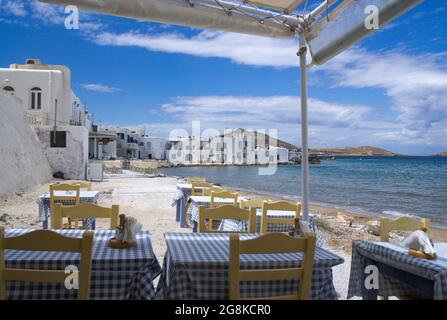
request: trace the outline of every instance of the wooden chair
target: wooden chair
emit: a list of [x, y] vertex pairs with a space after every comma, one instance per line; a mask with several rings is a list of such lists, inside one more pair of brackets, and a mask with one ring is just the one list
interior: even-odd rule
[[79, 185], [81, 190], [92, 191], [92, 187], [90, 182], [83, 181], [81, 182], [76, 182], [72, 184], [75, 185]]
[[243, 209], [254, 207], [255, 208], [262, 208], [264, 201], [270, 202], [272, 200], [256, 199], [251, 199], [247, 200], [241, 200], [239, 203], [239, 207]]
[[187, 182], [188, 184], [197, 183], [206, 183], [206, 178], [202, 177], [196, 177], [192, 176], [194, 177], [187, 177], [186, 183]]
[[37, 230], [15, 237], [5, 237], [5, 232], [4, 228], [0, 228], [0, 300], [4, 300], [6, 296], [5, 289], [6, 281], [48, 282], [59, 282], [64, 283], [67, 276], [64, 270], [43, 270], [6, 268], [5, 263], [5, 250], [47, 251], [62, 252], [76, 252], [81, 254], [79, 269], [79, 281], [78, 300], [89, 300], [89, 294], [93, 237], [93, 232], [85, 231], [82, 238], [77, 238], [67, 237], [50, 230]]
[[211, 194], [210, 208], [215, 208], [219, 206], [221, 206], [229, 203], [221, 203], [216, 201], [216, 199], [228, 199], [232, 200], [232, 205], [234, 206], [238, 206], [238, 193], [231, 193], [227, 191], [218, 192], [212, 191]]
[[210, 189], [212, 188], [212, 184], [206, 183], [202, 183], [198, 182], [196, 183], [192, 183], [191, 191], [191, 195], [194, 196], [202, 196], [203, 194], [203, 190], [206, 189]]
[[[203, 206], [199, 206], [199, 218], [198, 231], [204, 233], [211, 233], [209, 232], [218, 233], [256, 233], [256, 208], [251, 208], [250, 210], [240, 209], [239, 207], [231, 205], [224, 205], [217, 208], [207, 208]], [[247, 231], [243, 230], [239, 231], [227, 231], [213, 230], [213, 220], [224, 220], [222, 219], [247, 220]]]
[[212, 185], [214, 186], [210, 188], [203, 189], [202, 195], [205, 196], [211, 196], [211, 192], [220, 192], [229, 191], [221, 187]]
[[110, 208], [99, 206], [95, 204], [89, 203], [84, 203], [79, 205], [73, 206], [64, 206], [60, 204], [56, 204], [55, 216], [55, 228], [60, 230], [63, 226], [63, 218], [73, 218], [77, 219], [96, 218], [103, 218], [110, 219], [110, 229], [114, 229], [118, 226], [119, 207], [118, 205], [114, 205]]
[[[54, 184], [50, 186], [50, 200], [51, 222], [51, 229], [55, 229], [54, 221], [55, 205], [58, 201], [73, 201], [75, 206], [80, 204], [80, 185], [64, 184]], [[56, 191], [73, 191], [76, 193], [73, 195], [66, 195], [60, 194], [56, 196]], [[76, 229], [78, 225], [78, 221], [75, 221]], [[71, 225], [71, 222], [68, 223]]]
[[389, 233], [394, 230], [399, 231], [414, 231], [423, 228], [429, 229], [430, 219], [423, 218], [419, 220], [411, 218], [406, 216], [403, 216], [393, 220], [385, 218], [380, 218], [380, 236], [382, 242], [389, 242]]
[[[296, 238], [280, 233], [269, 233], [253, 239], [245, 240], [239, 240], [239, 234], [230, 234], [229, 263], [229, 298], [232, 300], [237, 299], [241, 299], [240, 292], [240, 281], [262, 281], [275, 280], [298, 279], [299, 283], [296, 294], [270, 297], [251, 298], [254, 299], [297, 300], [309, 300], [312, 277], [316, 238], [313, 233], [306, 233], [304, 238]], [[293, 253], [302, 251], [303, 257], [300, 268], [274, 269], [254, 269], [252, 270], [240, 269], [240, 255], [254, 254]]]
[[[265, 201], [262, 206], [261, 229], [261, 233], [266, 233], [268, 224], [289, 224], [294, 225], [295, 219], [300, 217], [301, 209], [301, 203], [292, 203], [285, 201], [269, 202]], [[295, 212], [294, 216], [290, 218], [276, 218], [268, 216], [268, 211], [272, 210], [285, 211], [290, 211]]]

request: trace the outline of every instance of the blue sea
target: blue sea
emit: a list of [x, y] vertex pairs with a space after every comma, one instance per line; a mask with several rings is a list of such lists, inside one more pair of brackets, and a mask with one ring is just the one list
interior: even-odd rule
[[[377, 216], [392, 216], [409, 215], [429, 218], [438, 225], [447, 226], [447, 157], [368, 157], [339, 157], [335, 160], [324, 160], [318, 165], [310, 165], [310, 195], [312, 203], [345, 209], [354, 213]], [[258, 166], [197, 167], [187, 167], [159, 169], [163, 173], [173, 176], [205, 176], [208, 181], [231, 187], [299, 200], [301, 192], [301, 165], [291, 165], [289, 166], [278, 166], [276, 173], [270, 176], [258, 175]]]

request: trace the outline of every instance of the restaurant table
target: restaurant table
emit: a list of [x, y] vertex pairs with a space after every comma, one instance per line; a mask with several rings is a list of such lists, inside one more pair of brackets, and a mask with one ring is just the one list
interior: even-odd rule
[[[229, 254], [229, 235], [212, 233], [165, 233], [167, 249], [164, 259], [162, 271], [157, 288], [156, 299], [184, 299], [189, 300], [193, 299], [218, 300], [229, 298], [228, 276]], [[316, 247], [314, 267], [311, 289], [311, 299], [338, 299], [333, 283], [332, 267], [344, 263], [342, 258], [322, 248]], [[241, 255], [241, 269], [254, 268], [258, 269], [265, 268], [298, 268], [302, 259], [302, 253], [282, 253], [277, 254]], [[298, 287], [298, 280], [275, 280], [271, 281], [249, 281], [241, 283], [241, 296], [269, 296], [295, 294]], [[240, 239], [248, 239], [258, 236], [257, 234], [243, 234]]]
[[[51, 193], [47, 192], [38, 197], [36, 201], [38, 205], [38, 216], [43, 225], [43, 229], [48, 229], [48, 223], [51, 214], [50, 209], [50, 194]], [[80, 203], [92, 203], [97, 204], [100, 192], [98, 191], [86, 191], [80, 190]], [[74, 195], [74, 191], [55, 191], [55, 196], [61, 196]], [[86, 219], [88, 229], [95, 229], [95, 219]], [[72, 200], [59, 200], [55, 203], [61, 203], [64, 205], [73, 205], [76, 203]]]
[[[190, 196], [188, 201], [190, 201], [190, 205], [188, 209], [188, 226], [193, 229], [193, 232], [197, 232], [199, 217], [199, 206], [203, 206], [209, 208], [211, 203], [211, 196]], [[223, 205], [228, 204], [233, 204], [233, 199], [225, 198], [215, 198], [215, 202]], [[238, 203], [242, 200], [248, 200], [245, 198], [240, 196], [237, 201]]]
[[184, 218], [186, 210], [186, 202], [190, 195], [191, 195], [192, 185], [193, 184], [184, 183], [182, 184], [177, 184], [177, 189], [173, 199], [172, 206], [176, 206], [176, 222], [180, 221], [180, 225], [182, 228], [187, 226]]
[[[356, 241], [353, 243], [352, 254], [351, 271], [349, 284], [348, 297], [360, 296], [364, 299], [377, 299], [377, 295], [384, 296], [407, 296], [428, 297], [438, 300], [443, 300], [447, 299], [447, 243], [441, 243], [435, 244], [435, 250], [438, 256], [437, 260], [427, 260], [408, 255], [408, 249], [399, 243]], [[379, 272], [379, 284], [378, 288], [367, 289], [364, 285], [366, 278], [371, 272], [365, 272], [366, 266], [376, 266]]]
[[[94, 234], [91, 269], [90, 299], [120, 300], [125, 299], [153, 299], [155, 294], [153, 279], [159, 275], [161, 268], [157, 259], [154, 254], [148, 231], [142, 231], [137, 234], [137, 247], [129, 249], [112, 249], [108, 247], [108, 240], [114, 236], [114, 230], [95, 230]], [[80, 253], [50, 252], [38, 252], [11, 250], [6, 250], [5, 259], [7, 268], [48, 269], [63, 270], [70, 265], [80, 266]], [[8, 281], [6, 287], [6, 298], [16, 300], [33, 299], [64, 300], [77, 298], [77, 290], [70, 290], [65, 288], [64, 284], [54, 283], [37, 283]], [[84, 230], [57, 230], [61, 235], [81, 238]], [[33, 230], [29, 229], [11, 229], [6, 231], [6, 237], [17, 236]]]
[[[246, 220], [225, 219], [221, 221], [218, 230], [221, 231], [247, 231], [247, 224]], [[324, 240], [321, 235], [315, 223], [315, 215], [309, 215], [308, 220], [308, 224], [309, 230], [316, 234], [317, 241], [316, 245], [322, 247], [324, 244]], [[267, 216], [271, 218], [294, 218], [296, 213], [292, 211], [272, 210], [267, 210]], [[292, 224], [273, 224], [271, 223], [267, 225], [267, 232], [288, 232], [295, 226]], [[256, 213], [256, 232], [260, 233], [261, 231], [262, 209], [257, 208]]]

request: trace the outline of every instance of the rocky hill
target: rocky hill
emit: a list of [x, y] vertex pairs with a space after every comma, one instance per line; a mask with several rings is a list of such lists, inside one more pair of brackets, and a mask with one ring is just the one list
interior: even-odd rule
[[441, 152], [434, 155], [435, 156], [443, 156], [447, 157], [447, 151], [443, 152]]
[[333, 148], [327, 148], [311, 149], [310, 152], [313, 153], [321, 153], [328, 154], [336, 156], [398, 156], [399, 154], [394, 153], [390, 151], [380, 148], [368, 146], [361, 146], [357, 147]]

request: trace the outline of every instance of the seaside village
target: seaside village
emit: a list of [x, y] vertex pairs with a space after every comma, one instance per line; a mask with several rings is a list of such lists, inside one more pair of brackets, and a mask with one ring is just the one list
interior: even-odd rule
[[[283, 198], [224, 186], [200, 176], [200, 165], [243, 165], [300, 163], [300, 152], [297, 148], [265, 133], [236, 129], [211, 137], [155, 137], [141, 127], [99, 126], [80, 98], [72, 91], [71, 71], [68, 66], [47, 64], [37, 58], [0, 68], [0, 124], [2, 136], [0, 143], [1, 174], [0, 189], [0, 299], [183, 299], [220, 300], [252, 297], [263, 298], [328, 300], [339, 299], [393, 299], [414, 298], [447, 299], [445, 263], [441, 268], [426, 232], [436, 241], [446, 241], [444, 233], [430, 226], [430, 220], [405, 217], [394, 220], [358, 216], [339, 209], [311, 204], [309, 217], [301, 219], [302, 203]], [[156, 169], [173, 166], [195, 166], [197, 174], [188, 177], [164, 176]], [[77, 289], [64, 283], [67, 265], [78, 271], [79, 281]], [[410, 243], [410, 250], [392, 243], [404, 240]], [[365, 267], [372, 264], [379, 268], [365, 273]], [[365, 278], [369, 276], [372, 285], [365, 287]], [[375, 273], [380, 271], [380, 283]]]

